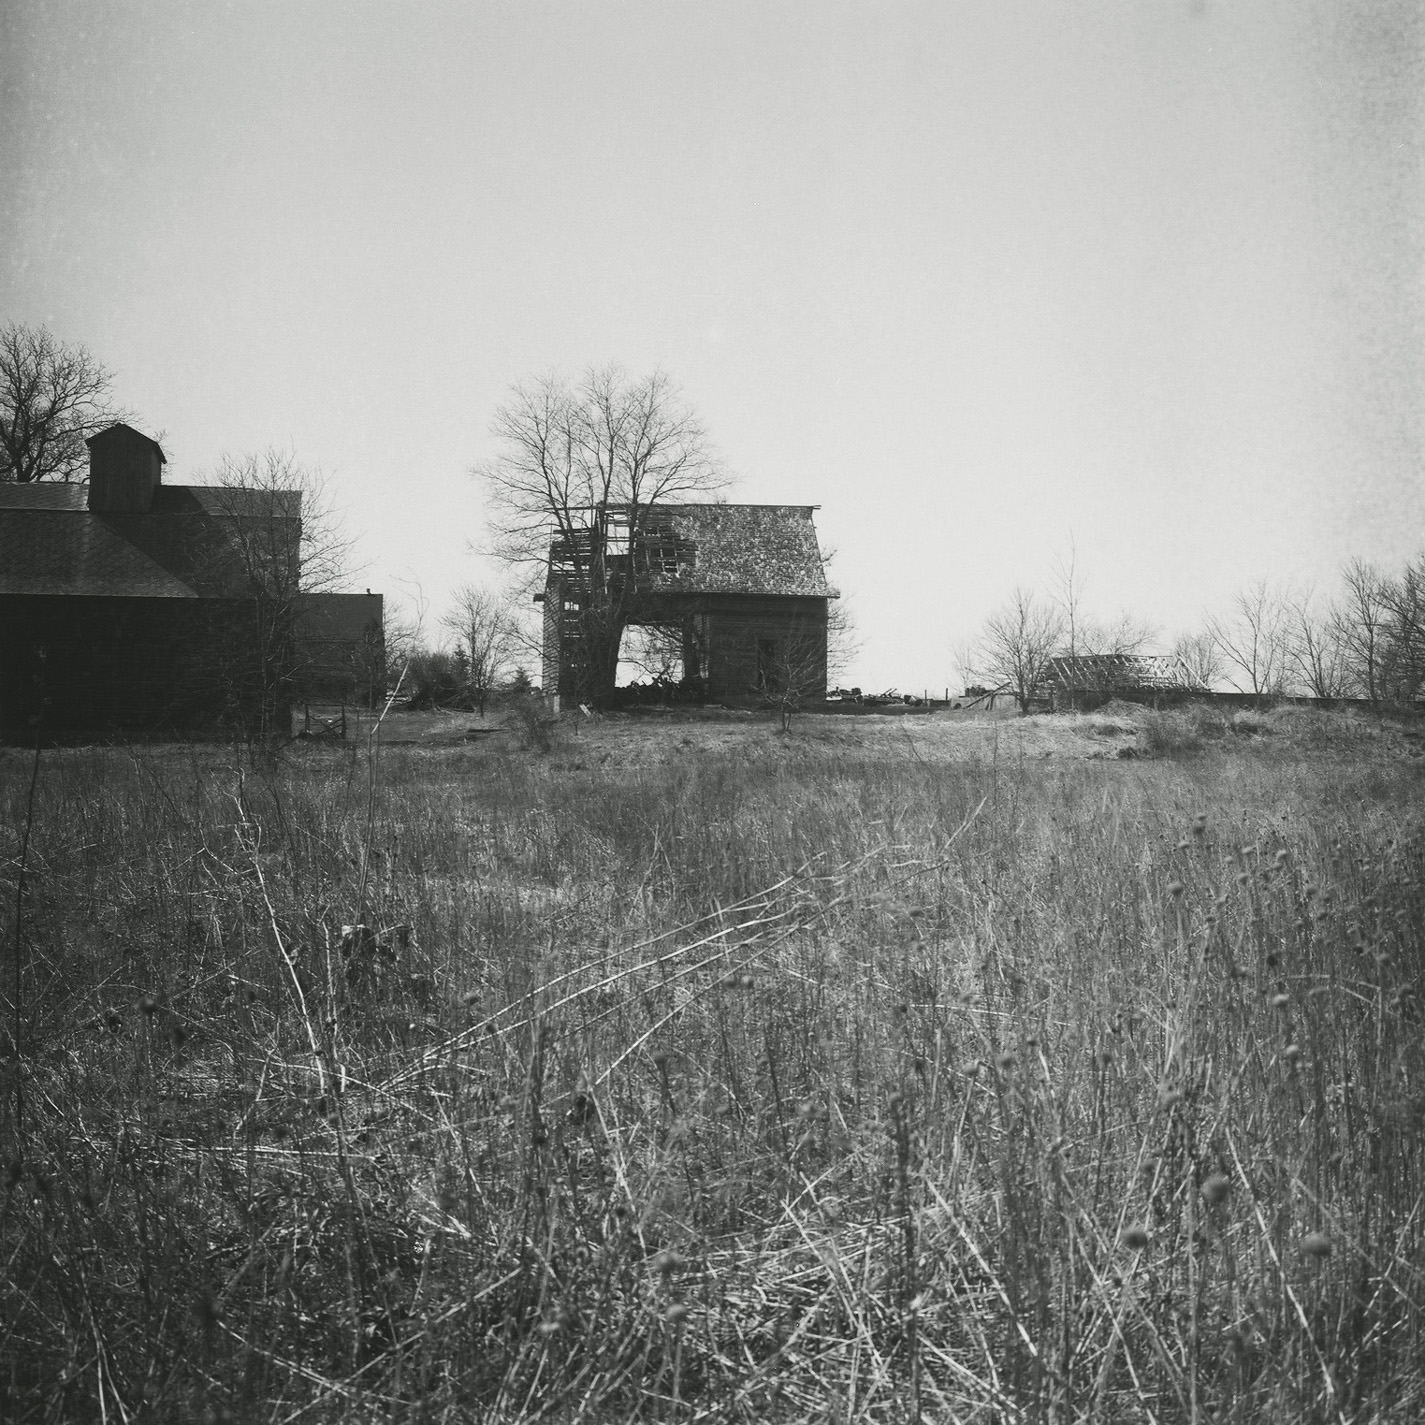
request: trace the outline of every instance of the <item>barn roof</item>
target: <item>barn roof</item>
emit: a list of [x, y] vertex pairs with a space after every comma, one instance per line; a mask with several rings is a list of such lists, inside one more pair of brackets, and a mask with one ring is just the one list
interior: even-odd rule
[[649, 507], [643, 523], [643, 546], [656, 552], [660, 533], [668, 532], [674, 557], [652, 563], [652, 588], [662, 592], [715, 593], [821, 597], [835, 596], [827, 584], [813, 520], [814, 507], [775, 505], [685, 504]]
[[0, 505], [0, 594], [71, 595], [159, 598], [196, 598], [195, 590], [99, 518], [87, 512], [50, 508], [26, 509]]
[[299, 519], [299, 492], [269, 492], [211, 486], [157, 486], [150, 513], [114, 515], [89, 510], [87, 483], [0, 483], [0, 595], [58, 595], [161, 598], [192, 598], [217, 592], [213, 581], [221, 576], [221, 565], [211, 558], [219, 519]]

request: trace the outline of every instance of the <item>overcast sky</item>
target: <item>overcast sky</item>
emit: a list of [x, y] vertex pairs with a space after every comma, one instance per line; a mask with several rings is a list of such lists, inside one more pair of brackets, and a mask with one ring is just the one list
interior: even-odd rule
[[865, 645], [850, 678], [870, 688], [942, 686], [958, 678], [952, 653], [1016, 584], [1042, 585], [1072, 539], [1093, 609], [1136, 611], [1172, 638], [1258, 576], [1328, 587], [1350, 555], [1396, 564], [1425, 549], [1425, 9], [1410, 0], [1168, 0], [891, 4], [777, 3], [106, 3], [12, 0], [0, 9], [0, 315], [85, 344], [117, 374], [116, 395], [165, 440], [171, 481], [201, 480], [223, 456], [279, 446], [326, 472], [365, 562], [355, 586], [426, 598], [432, 625], [454, 585], [498, 574], [470, 551], [486, 537], [473, 465], [492, 454], [489, 420], [514, 381], [616, 360], [635, 374], [662, 367], [700, 412], [747, 502], [812, 504]]

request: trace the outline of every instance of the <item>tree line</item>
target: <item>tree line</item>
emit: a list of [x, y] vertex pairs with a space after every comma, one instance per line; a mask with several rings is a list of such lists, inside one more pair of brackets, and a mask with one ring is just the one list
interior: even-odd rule
[[[1265, 697], [1299, 695], [1328, 699], [1363, 699], [1378, 705], [1415, 701], [1425, 693], [1425, 554], [1392, 571], [1360, 558], [1349, 560], [1331, 594], [1261, 579], [1236, 592], [1224, 610], [1207, 615], [1200, 629], [1176, 637], [1169, 649], [1196, 683]], [[1142, 654], [1155, 643], [1158, 631], [1151, 623], [1126, 614], [1105, 622], [1084, 614], [1083, 579], [1072, 551], [1056, 563], [1047, 593], [1020, 586], [986, 620], [978, 635], [958, 657], [962, 669], [984, 687], [1011, 692], [1025, 712], [1044, 685], [1053, 660], [1067, 655]]]

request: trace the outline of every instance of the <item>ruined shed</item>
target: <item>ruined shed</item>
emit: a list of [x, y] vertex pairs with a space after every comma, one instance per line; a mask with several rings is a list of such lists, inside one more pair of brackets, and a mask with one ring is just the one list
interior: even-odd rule
[[816, 506], [721, 504], [668, 504], [637, 508], [609, 507], [590, 512], [587, 522], [551, 543], [543, 603], [543, 673], [545, 690], [567, 700], [583, 698], [589, 685], [590, 631], [603, 603], [622, 629], [641, 626], [664, 629], [681, 644], [683, 688], [718, 702], [752, 701], [792, 689], [803, 697], [823, 697], [826, 691], [828, 610], [835, 593], [827, 584], [813, 518]]
[[1138, 701], [1150, 700], [1162, 696], [1178, 696], [1207, 691], [1206, 686], [1192, 674], [1182, 659], [1174, 655], [1105, 653], [1055, 656], [1048, 661], [1040, 694], [1056, 706], [1084, 708], [1093, 708], [1115, 697]]

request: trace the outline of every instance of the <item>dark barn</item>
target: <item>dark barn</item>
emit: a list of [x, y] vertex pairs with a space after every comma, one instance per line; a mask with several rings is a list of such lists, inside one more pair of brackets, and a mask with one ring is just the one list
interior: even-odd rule
[[[0, 484], [0, 738], [11, 741], [277, 733], [289, 731], [292, 700], [304, 695], [303, 652], [320, 644], [326, 691], [337, 685], [358, 697], [370, 683], [371, 641], [380, 639], [380, 596], [306, 595], [300, 589], [301, 494], [291, 491], [163, 484], [164, 453], [156, 442], [121, 423], [90, 438], [91, 479], [87, 484]], [[346, 655], [331, 644], [338, 634], [353, 644]], [[319, 638], [303, 637], [314, 613]], [[345, 683], [336, 674], [343, 665], [351, 670]]]
[[566, 701], [585, 698], [593, 681], [586, 664], [586, 627], [591, 579], [604, 577], [618, 595], [620, 626], [662, 629], [680, 650], [682, 686], [712, 701], [736, 703], [794, 690], [802, 697], [823, 697], [826, 691], [829, 590], [813, 520], [814, 506], [681, 504], [597, 510], [586, 528], [552, 542], [543, 601], [543, 674], [545, 691]]

